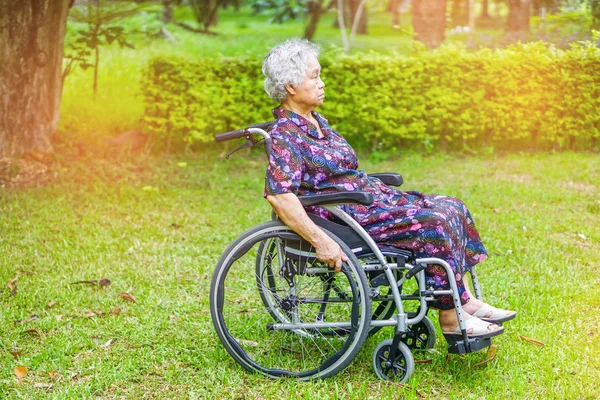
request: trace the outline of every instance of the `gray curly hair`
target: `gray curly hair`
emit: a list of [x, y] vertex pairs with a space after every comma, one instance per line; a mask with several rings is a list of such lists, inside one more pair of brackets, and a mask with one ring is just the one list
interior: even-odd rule
[[318, 46], [305, 39], [297, 38], [292, 38], [272, 48], [265, 58], [262, 67], [262, 71], [265, 76], [264, 84], [264, 88], [267, 94], [275, 101], [280, 103], [284, 101], [288, 94], [285, 88], [285, 84], [299, 85], [306, 79], [305, 74], [308, 67], [308, 62], [310, 55], [318, 59], [319, 51]]

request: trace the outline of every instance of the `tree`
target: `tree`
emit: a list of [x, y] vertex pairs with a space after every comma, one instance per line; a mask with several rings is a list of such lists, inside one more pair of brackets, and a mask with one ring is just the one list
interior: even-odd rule
[[[353, 29], [355, 33], [364, 34], [368, 34], [367, 23], [367, 11], [365, 6], [366, 2], [365, 0], [338, 0], [338, 12], [342, 9], [343, 20], [349, 24]], [[339, 18], [334, 21], [334, 27], [338, 28], [340, 27]]]
[[297, 19], [304, 15], [309, 15], [309, 21], [305, 29], [304, 37], [309, 40], [313, 38], [322, 14], [328, 8], [323, 6], [323, 0], [254, 0], [251, 4], [255, 14], [271, 15], [269, 22], [282, 23], [288, 21]]
[[592, 27], [593, 29], [600, 30], [600, 0], [588, 0], [591, 11], [592, 17]]
[[508, 0], [509, 9], [509, 13], [507, 19], [507, 31], [511, 33], [516, 33], [520, 35], [529, 33], [529, 24], [530, 16], [531, 0]]
[[323, 0], [308, 0], [308, 6], [309, 22], [305, 30], [304, 37], [308, 40], [312, 40], [313, 37], [316, 31], [317, 26], [321, 16], [323, 12]]
[[216, 26], [218, 21], [218, 8], [227, 2], [224, 0], [189, 0], [191, 6], [195, 17], [197, 21], [203, 28], [203, 32], [208, 32], [210, 26]]
[[489, 11], [489, 0], [483, 0], [482, 3], [481, 18], [484, 19], [488, 19], [490, 18]]
[[0, 157], [9, 157], [32, 151], [44, 152], [51, 149], [51, 139], [56, 132], [58, 126], [62, 88], [62, 60], [67, 17], [72, 0], [0, 0], [0, 53], [2, 57], [0, 64]]
[[451, 22], [453, 26], [466, 26], [468, 22], [467, 8], [468, 4], [467, 0], [451, 0]]
[[197, 29], [183, 22], [176, 22], [176, 24], [186, 29], [199, 33], [216, 35], [216, 33], [209, 30], [209, 27], [218, 25], [218, 9], [221, 7], [226, 7], [231, 5], [238, 9], [240, 5], [240, 0], [188, 0], [194, 14], [195, 19], [202, 27], [201, 29]]
[[440, 45], [443, 41], [445, 37], [446, 7], [446, 0], [414, 0], [412, 6], [412, 22], [415, 33], [415, 39], [420, 41], [430, 48], [434, 48]]
[[115, 23], [138, 13], [151, 6], [151, 2], [141, 3], [141, 4], [122, 1], [92, 0], [79, 0], [68, 17], [73, 21], [86, 24], [86, 28], [77, 30], [79, 36], [73, 48], [75, 53], [84, 54], [87, 50], [91, 50], [94, 54], [94, 61], [92, 65], [94, 70], [93, 92], [95, 96], [97, 92], [99, 66], [100, 64], [100, 47], [103, 45], [109, 45], [116, 41], [121, 47], [126, 46], [133, 48], [131, 44], [126, 41], [124, 28], [119, 26], [114, 26]]

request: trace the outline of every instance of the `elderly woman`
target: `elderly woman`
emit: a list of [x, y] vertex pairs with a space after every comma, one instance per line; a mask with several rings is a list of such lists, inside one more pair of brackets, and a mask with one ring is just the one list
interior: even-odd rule
[[[265, 76], [264, 87], [269, 96], [281, 105], [272, 111], [277, 121], [270, 133], [272, 138], [272, 150], [266, 175], [265, 196], [281, 220], [314, 246], [319, 259], [339, 271], [345, 258], [339, 246], [331, 239], [308, 217], [297, 196], [335, 192], [340, 188], [353, 191], [367, 191], [373, 194], [375, 201], [369, 206], [350, 204], [343, 206], [344, 211], [361, 224], [379, 245], [412, 249], [418, 257], [435, 257], [444, 259], [454, 269], [463, 309], [466, 315], [467, 333], [472, 336], [485, 335], [504, 329], [496, 324], [513, 318], [516, 313], [492, 307], [474, 298], [463, 278], [466, 271], [486, 258], [487, 254], [471, 217], [463, 202], [455, 198], [437, 195], [426, 195], [415, 191], [402, 192], [389, 187], [358, 169], [358, 159], [352, 148], [343, 137], [330, 127], [326, 119], [314, 110], [324, 102], [325, 94], [316, 45], [302, 39], [290, 39], [272, 49], [265, 58], [262, 70]], [[444, 333], [459, 333], [456, 313], [450, 296], [437, 296], [433, 307], [438, 309], [441, 328]], [[448, 289], [449, 285], [443, 268], [432, 266], [426, 269], [427, 285], [437, 290]], [[325, 209], [314, 208], [323, 217], [330, 217]]]

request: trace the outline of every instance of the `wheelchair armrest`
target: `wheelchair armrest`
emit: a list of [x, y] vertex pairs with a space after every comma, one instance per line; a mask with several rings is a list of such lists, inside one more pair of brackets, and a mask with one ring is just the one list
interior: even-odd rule
[[370, 205], [374, 200], [372, 193], [361, 191], [349, 191], [345, 192], [332, 193], [304, 196], [297, 196], [303, 207], [322, 205], [341, 204], [346, 204], [353, 203], [355, 204]]
[[396, 173], [375, 173], [371, 174], [368, 174], [368, 176], [377, 178], [382, 181], [385, 185], [394, 186], [401, 186], [403, 183], [403, 179], [401, 175]]

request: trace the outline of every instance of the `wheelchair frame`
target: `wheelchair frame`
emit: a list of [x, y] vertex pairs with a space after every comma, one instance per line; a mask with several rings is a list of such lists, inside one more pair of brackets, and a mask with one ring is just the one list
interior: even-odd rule
[[[448, 295], [452, 296], [458, 319], [461, 335], [446, 336], [449, 353], [463, 354], [480, 350], [491, 345], [491, 335], [468, 337], [467, 331], [454, 274], [449, 264], [443, 260], [435, 257], [415, 258], [411, 250], [395, 249], [387, 249], [383, 251], [362, 227], [349, 215], [337, 206], [352, 203], [368, 204], [372, 199], [372, 194], [365, 192], [342, 192], [338, 193], [311, 196], [298, 196], [303, 206], [318, 206], [326, 209], [346, 225], [342, 225], [311, 215], [314, 222], [326, 231], [330, 231], [350, 246], [350, 250], [356, 255], [367, 254], [374, 256], [378, 263], [355, 266], [367, 273], [379, 274], [378, 282], [390, 287], [391, 297], [387, 295], [385, 299], [380, 299], [378, 292], [371, 287], [370, 298], [380, 301], [392, 301], [395, 311], [388, 319], [370, 319], [369, 328], [395, 327], [393, 339], [381, 342], [374, 353], [373, 361], [378, 377], [382, 379], [390, 379], [399, 378], [401, 382], [407, 381], [414, 367], [412, 356], [407, 357], [402, 342], [411, 327], [424, 321], [429, 308], [427, 302], [437, 295]], [[215, 136], [217, 142], [244, 137], [247, 142], [228, 154], [227, 158], [236, 151], [254, 146], [260, 143], [253, 135], [262, 136], [268, 157], [271, 151], [271, 139], [267, 131], [274, 121]], [[308, 322], [299, 321], [285, 322], [270, 323], [269, 329], [295, 332], [300, 330], [341, 329], [350, 327], [351, 323], [330, 323], [322, 321]], [[429, 265], [437, 265], [445, 268], [451, 290], [428, 290], [425, 281], [425, 268]], [[218, 299], [223, 296], [218, 292], [223, 289], [216, 282], [217, 269], [211, 288], [211, 314], [220, 339], [236, 361], [241, 362], [224, 341], [222, 327], [218, 326]], [[402, 184], [402, 177], [396, 174], [373, 174], [389, 185], [398, 186]], [[396, 373], [388, 374], [388, 370], [393, 369], [397, 357], [403, 357], [407, 366], [404, 374], [398, 377]], [[403, 284], [413, 278], [417, 281], [418, 290], [412, 294], [400, 294]], [[419, 300], [419, 306], [416, 313], [407, 313], [404, 309], [403, 300]], [[476, 298], [482, 300], [481, 291], [474, 266], [470, 271]], [[384, 370], [378, 370], [376, 357], [387, 356], [387, 361], [378, 365]], [[393, 257], [396, 263], [387, 260]], [[382, 272], [386, 279], [381, 278]]]

